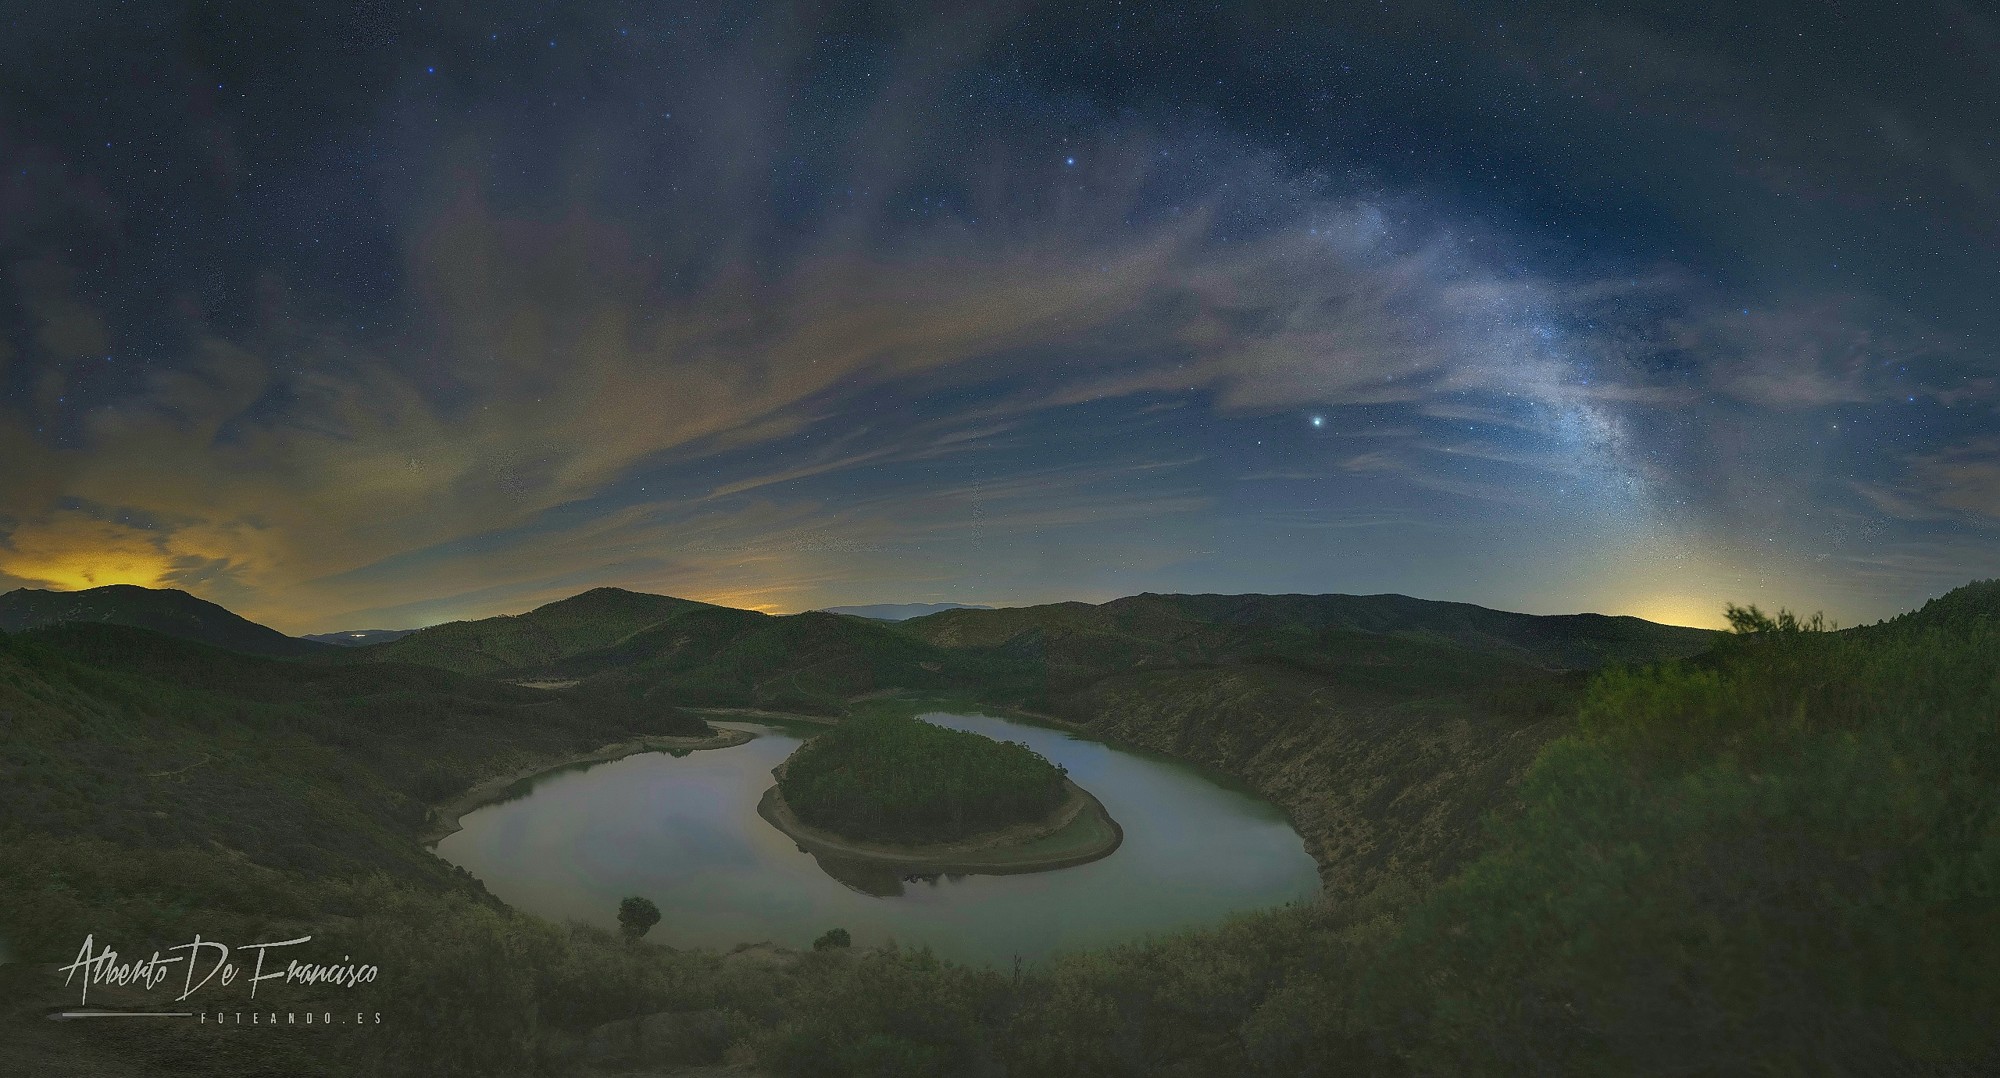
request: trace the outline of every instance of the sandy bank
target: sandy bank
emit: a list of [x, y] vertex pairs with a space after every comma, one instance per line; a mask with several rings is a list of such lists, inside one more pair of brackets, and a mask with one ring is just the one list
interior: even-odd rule
[[1066, 799], [1045, 818], [948, 843], [900, 844], [859, 841], [806, 825], [795, 816], [776, 784], [764, 793], [758, 807], [759, 815], [816, 857], [875, 863], [915, 873], [1009, 874], [1051, 870], [1087, 863], [1110, 855], [1123, 841], [1122, 829], [1094, 796], [1065, 778]]
[[761, 719], [826, 726], [836, 726], [843, 722], [842, 718], [826, 716], [748, 708], [688, 707], [683, 710], [700, 715], [732, 719], [757, 720]]

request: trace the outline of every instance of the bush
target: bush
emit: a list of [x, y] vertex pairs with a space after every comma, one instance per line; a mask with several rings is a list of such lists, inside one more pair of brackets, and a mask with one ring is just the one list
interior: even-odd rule
[[646, 898], [634, 896], [623, 899], [620, 904], [618, 915], [621, 931], [627, 937], [635, 940], [646, 934], [662, 917], [655, 903]]
[[1593, 686], [1573, 734], [1549, 745], [1523, 782], [1524, 812], [1496, 830], [1491, 850], [1417, 910], [1375, 968], [1385, 1026], [1413, 1013], [1424, 1017], [1408, 1049], [1422, 1073], [1909, 1073], [1923, 1065], [1999, 1062], [2000, 936], [1991, 929], [2000, 893], [2000, 637], [2000, 621], [1945, 631], [1919, 624], [1846, 633], [1815, 631], [1814, 621], [1747, 611], [1735, 618], [1746, 631], [1701, 664], [1605, 674]]

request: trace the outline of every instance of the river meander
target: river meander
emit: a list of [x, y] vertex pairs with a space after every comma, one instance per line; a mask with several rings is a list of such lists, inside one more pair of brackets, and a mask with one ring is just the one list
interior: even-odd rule
[[675, 946], [726, 948], [763, 939], [801, 949], [830, 927], [847, 928], [858, 947], [894, 940], [960, 961], [1004, 965], [1016, 954], [1031, 962], [1056, 951], [1111, 944], [1220, 920], [1228, 914], [1310, 899], [1318, 890], [1316, 867], [1279, 810], [1225, 779], [1171, 759], [1115, 747], [1053, 729], [991, 716], [932, 713], [925, 720], [1027, 745], [1068, 770], [1071, 779], [1096, 796], [1124, 829], [1124, 843], [1108, 857], [1083, 865], [1031, 874], [912, 877], [859, 864], [821, 864], [757, 814], [758, 799], [772, 784], [771, 772], [814, 728], [753, 721], [713, 723], [758, 734], [745, 745], [673, 755], [655, 752], [552, 772], [523, 783], [510, 798], [468, 812], [436, 852], [482, 879], [496, 895], [518, 908], [557, 920], [574, 918], [614, 928], [617, 903], [628, 894], [649, 897], [663, 914], [647, 939]]

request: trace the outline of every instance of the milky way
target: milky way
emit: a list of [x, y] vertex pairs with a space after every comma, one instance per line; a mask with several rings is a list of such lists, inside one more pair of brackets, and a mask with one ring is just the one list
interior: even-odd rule
[[1371, 5], [1300, 21], [1271, 8], [986, 7], [986, 11], [583, 4], [438, 13], [71, 4], [5, 16], [0, 81], [0, 586], [176, 585], [293, 632], [413, 624], [510, 611], [606, 583], [776, 611], [886, 601], [1009, 604], [1159, 591], [1403, 593], [1539, 612], [1595, 610], [1714, 625], [1726, 600], [1824, 610], [1847, 623], [1887, 615], [2000, 565], [2000, 27], [1967, 5], [1857, 15], [1770, 5], [1642, 22], [1549, 4], [1501, 15], [1462, 5]]

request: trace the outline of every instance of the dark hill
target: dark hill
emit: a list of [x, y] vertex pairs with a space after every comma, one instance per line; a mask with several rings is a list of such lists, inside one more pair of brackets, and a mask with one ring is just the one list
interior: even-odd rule
[[1708, 647], [1716, 633], [1594, 615], [1542, 617], [1394, 596], [1139, 595], [1107, 603], [943, 612], [897, 624], [823, 612], [779, 616], [605, 589], [516, 616], [439, 626], [380, 647], [357, 649], [357, 657], [397, 659], [508, 679], [578, 681], [584, 691], [686, 707], [744, 707], [825, 715], [846, 715], [861, 698], [890, 694], [947, 695], [1058, 718], [1096, 734], [1204, 763], [1235, 774], [1287, 808], [1335, 890], [1355, 894], [1392, 875], [1435, 880], [1474, 848], [1473, 820], [1505, 799], [1515, 778], [1578, 700], [1583, 679], [1574, 668], [1684, 656]]
[[416, 633], [417, 629], [365, 629], [316, 634], [305, 634], [302, 639], [347, 647], [358, 647], [389, 642]]
[[892, 689], [923, 691], [971, 684], [976, 661], [958, 661], [964, 669], [955, 678], [946, 665], [963, 659], [872, 621], [818, 612], [779, 616], [719, 607], [697, 607], [629, 637], [610, 648], [579, 654], [547, 667], [547, 675], [653, 686], [673, 700], [693, 706], [745, 706], [836, 715], [855, 697]]
[[723, 609], [688, 600], [612, 588], [599, 588], [519, 614], [432, 626], [360, 652], [370, 660], [408, 662], [483, 675], [544, 667], [577, 654], [611, 647], [632, 634], [693, 609]]
[[[0, 840], [23, 830], [93, 835], [139, 846], [225, 845], [266, 864], [313, 870], [385, 869], [435, 878], [441, 866], [411, 840], [426, 820], [426, 806], [496, 774], [647, 734], [704, 734], [708, 727], [691, 713], [607, 694], [530, 689], [413, 665], [294, 663], [247, 655], [118, 624], [66, 623], [0, 637]], [[268, 820], [292, 820], [290, 827], [266, 827]]]
[[1905, 613], [1880, 624], [1881, 628], [1904, 630], [1925, 628], [1968, 629], [1985, 624], [2000, 623], [2000, 578], [1969, 583], [1928, 601], [1918, 610]]
[[312, 641], [297, 639], [243, 618], [225, 608], [176, 589], [153, 589], [132, 585], [113, 585], [72, 592], [20, 589], [0, 596], [0, 631], [19, 631], [66, 623], [105, 623], [135, 627], [243, 653], [268, 656], [291, 657], [324, 653], [329, 647]]
[[895, 627], [956, 657], [984, 654], [991, 689], [1012, 692], [1023, 705], [1104, 736], [1213, 766], [1238, 776], [1287, 808], [1334, 894], [1356, 895], [1395, 877], [1425, 884], [1449, 872], [1476, 848], [1478, 816], [1508, 802], [1514, 781], [1580, 699], [1584, 667], [1689, 656], [1710, 647], [1716, 633], [1596, 615], [1541, 617], [1396, 596], [1144, 595], [1101, 604], [1070, 603], [987, 611], [957, 610], [913, 620]]
[[[520, 1073], [618, 1038], [661, 1074], [750, 1053], [765, 1074], [905, 1073], [1030, 1074], [1972, 1074], [1999, 1073], [2000, 950], [1991, 926], [2000, 829], [2000, 584], [1962, 588], [1889, 623], [1832, 633], [1780, 618], [1770, 630], [1725, 637], [1696, 660], [1581, 677], [1421, 633], [1369, 632], [1303, 616], [1193, 617], [1175, 596], [1007, 613], [989, 643], [934, 644], [898, 627], [824, 614], [781, 618], [699, 605], [570, 662], [588, 676], [574, 689], [538, 690], [403, 664], [279, 663], [115, 625], [70, 624], [0, 637], [0, 932], [16, 961], [0, 963], [11, 1006], [0, 1029], [22, 1073], [208, 1073]], [[599, 690], [632, 676], [671, 690], [697, 671], [755, 693], [786, 681], [906, 675], [912, 665], [999, 702], [1040, 681], [1050, 711], [1090, 731], [1225, 768], [1285, 803], [1320, 859], [1332, 899], [1007, 973], [971, 970], [899, 950], [750, 960], [628, 941], [507, 911], [412, 842], [440, 791], [659, 725], [644, 698]], [[293, 926], [358, 957], [388, 956], [378, 996], [335, 990], [330, 1005], [451, 1018], [384, 1026], [398, 1041], [257, 1039], [309, 1046], [282, 1068], [233, 1054], [219, 1070], [208, 1030], [160, 1024], [118, 1041], [123, 1024], [47, 1022], [75, 998], [58, 973], [81, 939], [263, 938]]]
[[887, 621], [901, 621], [953, 609], [992, 609], [988, 607], [971, 604], [945, 603], [906, 603], [902, 604], [878, 604], [821, 608], [822, 612], [849, 615]]
[[1447, 644], [1473, 651], [1508, 657], [1552, 669], [1590, 669], [1611, 663], [1648, 662], [1691, 655], [1706, 649], [1716, 636], [1712, 631], [1652, 623], [1639, 618], [1593, 614], [1532, 615], [1493, 610], [1469, 604], [1423, 600], [1400, 595], [1164, 595], [1148, 593], [1094, 605], [1075, 602], [988, 611], [956, 610], [912, 620], [906, 627], [929, 641], [949, 646], [998, 646], [1038, 629], [1047, 641], [1060, 637], [1097, 638], [1097, 646], [1116, 649], [1118, 639], [1187, 653], [1232, 647], [1229, 629], [1271, 634], [1269, 640], [1303, 642], [1329, 631], [1378, 634]]

